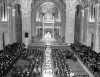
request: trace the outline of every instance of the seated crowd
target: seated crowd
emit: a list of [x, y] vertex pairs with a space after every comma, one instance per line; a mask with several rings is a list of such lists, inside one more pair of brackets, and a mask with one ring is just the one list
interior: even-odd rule
[[31, 50], [27, 49], [23, 49], [23, 55], [21, 55], [21, 60], [27, 61], [26, 62], [26, 64], [22, 66], [23, 65], [19, 66], [21, 65], [15, 65], [13, 68], [12, 77], [40, 77], [42, 73], [43, 57], [43, 55], [44, 51], [43, 53], [44, 49], [43, 51], [40, 49], [33, 49]]
[[[53, 49], [52, 53], [53, 61], [54, 71], [56, 76], [54, 77], [70, 77], [68, 76], [72, 77], [70, 76], [71, 74], [71, 69], [68, 63], [67, 64], [67, 59], [73, 59], [74, 56], [70, 51], [58, 49]], [[75, 62], [77, 59], [76, 57], [76, 59]]]
[[94, 51], [91, 51], [93, 50], [89, 47], [87, 47], [87, 46], [80, 43], [73, 43], [75, 44], [71, 44], [71, 48], [73, 49], [75, 53], [77, 53], [80, 58], [82, 61], [89, 69], [95, 76], [95, 77], [99, 77], [100, 73], [100, 53], [98, 53]]
[[10, 44], [6, 46], [5, 46], [3, 50], [0, 50], [0, 77], [2, 77], [6, 75], [10, 70], [15, 62], [18, 60], [22, 53], [22, 49], [23, 49], [25, 45], [23, 43], [19, 43], [15, 42], [17, 43]]

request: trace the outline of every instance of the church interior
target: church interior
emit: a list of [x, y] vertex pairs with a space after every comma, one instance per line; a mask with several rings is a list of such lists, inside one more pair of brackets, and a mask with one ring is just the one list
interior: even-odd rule
[[100, 16], [100, 0], [0, 0], [0, 77], [100, 77], [100, 22], [99, 24]]

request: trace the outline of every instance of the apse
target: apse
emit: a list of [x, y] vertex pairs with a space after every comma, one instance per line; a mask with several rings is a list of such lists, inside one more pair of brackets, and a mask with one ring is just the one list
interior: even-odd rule
[[58, 35], [59, 37], [58, 33], [59, 35], [59, 31], [61, 31], [57, 29], [60, 29], [61, 24], [60, 26], [61, 20], [61, 15], [58, 9], [57, 5], [53, 4], [55, 3], [50, 2], [46, 2], [42, 4], [36, 11], [36, 22], [37, 32], [38, 30], [37, 35], [44, 37], [43, 36], [48, 32], [49, 32], [53, 38]]

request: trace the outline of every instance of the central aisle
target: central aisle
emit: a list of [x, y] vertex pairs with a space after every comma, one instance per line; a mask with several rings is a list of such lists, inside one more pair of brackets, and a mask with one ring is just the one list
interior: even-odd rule
[[54, 74], [53, 64], [51, 52], [51, 48], [49, 47], [47, 47], [45, 51], [44, 57], [44, 61], [42, 71], [42, 77], [55, 77]]

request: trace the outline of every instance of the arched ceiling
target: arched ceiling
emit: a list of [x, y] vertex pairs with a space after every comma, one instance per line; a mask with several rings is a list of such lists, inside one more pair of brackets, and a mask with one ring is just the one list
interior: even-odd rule
[[48, 2], [46, 2], [42, 4], [39, 9], [39, 12], [44, 13], [49, 12], [53, 13], [58, 12], [58, 10], [54, 3]]
[[39, 9], [40, 8], [42, 4], [49, 2], [54, 3], [52, 4], [56, 4], [55, 5], [58, 9], [60, 12], [62, 8], [62, 5], [56, 0], [36, 0], [35, 5], [35, 9]]
[[[40, 2], [45, 2], [49, 1], [50, 2], [54, 2], [58, 3], [59, 7], [62, 7], [63, 3], [63, 1], [64, 1], [66, 0], [0, 0], [0, 3], [4, 3], [4, 1], [8, 2], [7, 3], [7, 5], [11, 5], [12, 7], [13, 4], [20, 3], [24, 5], [26, 1], [27, 4], [27, 2], [31, 2], [34, 1], [37, 7]], [[98, 3], [99, 2], [100, 4], [100, 0], [76, 0], [78, 1], [85, 7], [90, 5], [93, 4]]]

